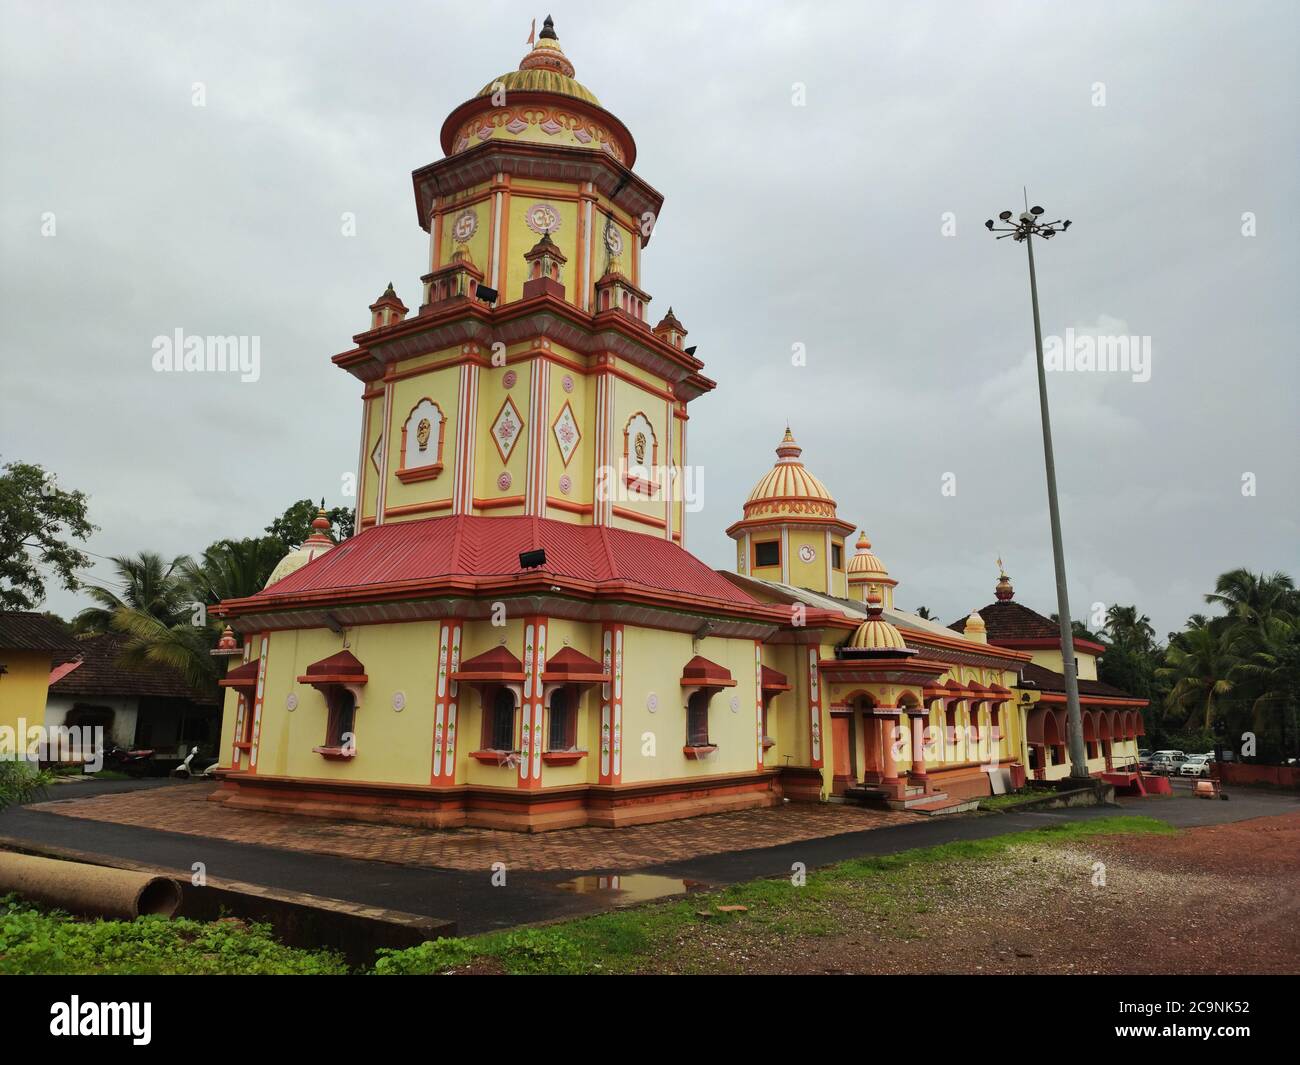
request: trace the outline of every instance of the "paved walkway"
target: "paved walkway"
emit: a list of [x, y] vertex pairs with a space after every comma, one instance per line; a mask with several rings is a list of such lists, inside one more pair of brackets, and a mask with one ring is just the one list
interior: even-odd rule
[[[209, 875], [455, 920], [463, 935], [590, 912], [607, 907], [614, 899], [558, 889], [559, 883], [579, 872], [642, 872], [718, 885], [787, 874], [796, 860], [810, 869], [842, 860], [1038, 828], [1047, 824], [1112, 816], [1116, 808], [1086, 808], [1047, 812], [909, 819], [895, 824], [772, 845], [762, 837], [734, 838], [731, 850], [676, 859], [664, 854], [639, 867], [608, 862], [603, 854], [589, 854], [570, 870], [518, 871], [507, 864], [506, 884], [494, 888], [489, 868], [457, 870], [365, 860], [68, 816], [41, 808], [17, 807], [0, 812], [0, 835], [116, 857], [189, 873], [195, 860], [204, 862]], [[1231, 822], [1300, 810], [1300, 796], [1236, 789], [1230, 802], [1195, 799], [1181, 788], [1172, 799], [1121, 800], [1119, 812], [1151, 815], [1180, 827]], [[151, 799], [170, 801], [174, 793], [167, 783], [149, 781], [69, 785], [82, 800], [108, 794], [169, 788]], [[806, 812], [843, 813], [840, 808], [805, 807]]]
[[620, 870], [761, 846], [770, 846], [860, 831], [917, 820], [921, 815], [838, 805], [793, 804], [616, 829], [589, 827], [535, 834], [476, 828], [444, 830], [321, 819], [285, 814], [240, 810], [206, 800], [216, 786], [210, 782], [171, 786], [161, 793], [155, 788], [84, 795], [80, 789], [93, 785], [71, 785], [59, 790], [56, 800], [32, 805], [29, 809], [72, 817], [250, 844], [371, 861], [467, 871], [487, 869], [499, 861], [516, 870]]

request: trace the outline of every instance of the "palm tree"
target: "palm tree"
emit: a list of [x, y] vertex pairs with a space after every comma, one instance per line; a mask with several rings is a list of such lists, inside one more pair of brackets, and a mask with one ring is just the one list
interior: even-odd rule
[[1187, 719], [1188, 726], [1199, 716], [1203, 715], [1205, 729], [1211, 729], [1217, 701], [1232, 691], [1233, 685], [1228, 675], [1236, 662], [1235, 641], [1216, 631], [1208, 624], [1198, 624], [1175, 636], [1166, 651], [1165, 665], [1156, 670], [1156, 675], [1173, 685], [1165, 701], [1168, 708], [1189, 711]]
[[1155, 631], [1147, 614], [1139, 615], [1136, 606], [1126, 606], [1112, 605], [1107, 611], [1103, 633], [1109, 636], [1112, 643], [1117, 646], [1136, 651], [1146, 651], [1153, 647], [1155, 639]]
[[191, 611], [192, 601], [179, 578], [178, 570], [186, 560], [184, 556], [167, 561], [156, 552], [142, 551], [136, 557], [116, 556], [112, 558], [120, 586], [120, 592], [101, 586], [85, 585], [86, 591], [97, 605], [82, 610], [74, 620], [74, 628], [81, 635], [97, 635], [112, 630], [114, 616], [123, 609], [136, 611], [166, 625], [175, 623]]
[[1243, 567], [1221, 574], [1216, 581], [1215, 592], [1205, 595], [1206, 603], [1222, 605], [1230, 616], [1252, 624], [1257, 624], [1278, 613], [1288, 613], [1294, 610], [1295, 587], [1293, 579], [1286, 573], [1279, 571], [1269, 574], [1254, 574]]
[[180, 673], [195, 691], [216, 692], [217, 671], [210, 652], [217, 634], [211, 625], [192, 625], [188, 619], [169, 625], [143, 612], [123, 607], [113, 616], [113, 630], [125, 635], [126, 639], [120, 658], [121, 664], [127, 666], [162, 666]]
[[218, 541], [205, 550], [200, 560], [185, 559], [180, 566], [180, 574], [193, 598], [210, 606], [227, 599], [243, 598], [254, 595], [264, 587], [274, 568], [286, 553], [283, 544], [274, 537]]

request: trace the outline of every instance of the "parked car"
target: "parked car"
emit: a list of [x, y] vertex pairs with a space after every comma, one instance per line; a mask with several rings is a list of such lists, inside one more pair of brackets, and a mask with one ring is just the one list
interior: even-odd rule
[[1178, 773], [1181, 766], [1187, 759], [1185, 752], [1177, 750], [1161, 750], [1154, 753], [1151, 758], [1151, 772], [1159, 774], [1174, 775]]
[[1148, 761], [1153, 752], [1149, 749], [1139, 749], [1137, 753], [1140, 761]]
[[1183, 763], [1178, 772], [1180, 776], [1193, 777], [1208, 777], [1214, 760], [1212, 755], [1199, 754], [1191, 756]]

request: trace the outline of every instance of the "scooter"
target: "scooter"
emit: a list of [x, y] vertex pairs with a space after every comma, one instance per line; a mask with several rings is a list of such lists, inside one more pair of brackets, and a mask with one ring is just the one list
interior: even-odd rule
[[108, 747], [104, 752], [104, 767], [121, 771], [132, 777], [139, 778], [147, 775], [150, 763], [155, 753], [153, 749], [126, 749], [115, 744]]
[[219, 759], [213, 756], [200, 755], [198, 746], [194, 746], [183, 761], [173, 769], [171, 775], [179, 779], [212, 778]]

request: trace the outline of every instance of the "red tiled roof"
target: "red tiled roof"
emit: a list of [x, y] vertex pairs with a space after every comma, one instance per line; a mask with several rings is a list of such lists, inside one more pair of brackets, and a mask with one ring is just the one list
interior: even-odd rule
[[[163, 666], [123, 666], [119, 662], [126, 645], [126, 638], [115, 634], [70, 640], [73, 651], [58, 655], [51, 676], [62, 671], [56, 679], [52, 679], [49, 689], [51, 695], [87, 696], [92, 695], [128, 695], [183, 699], [202, 704], [211, 704], [217, 701], [212, 695], [194, 691], [180, 674]], [[68, 671], [62, 668], [79, 660], [79, 664]]]
[[366, 529], [239, 606], [254, 609], [298, 596], [412, 582], [433, 582], [443, 578], [506, 578], [537, 571], [520, 569], [518, 556], [523, 551], [545, 549], [547, 558], [541, 570], [554, 577], [588, 583], [622, 582], [660, 593], [698, 596], [734, 606], [751, 607], [760, 605], [752, 597], [673, 542], [660, 537], [625, 530], [531, 517], [491, 517], [460, 515], [386, 524]]
[[307, 666], [304, 674], [298, 678], [300, 683], [322, 683], [336, 681], [341, 679], [354, 680], [358, 683], [366, 683], [367, 679], [364, 665], [349, 650], [345, 649]]
[[783, 673], [763, 664], [761, 668], [761, 689], [767, 691], [787, 691], [791, 689], [787, 676]]
[[260, 663], [257, 659], [230, 669], [218, 682], [219, 686], [244, 691], [255, 690], [260, 670]]
[[57, 624], [39, 612], [0, 612], [0, 650], [67, 651], [75, 649], [79, 643]]
[[[976, 611], [985, 622], [988, 639], [992, 642], [1006, 640], [1049, 638], [1059, 638], [1060, 630], [1057, 623], [1018, 602], [1010, 600], [994, 602]], [[962, 633], [967, 618], [963, 617], [948, 626], [953, 630]]]
[[[1065, 693], [1065, 682], [1063, 674], [1032, 663], [1024, 666], [1021, 673], [1022, 679], [1043, 691], [1060, 694]], [[1107, 683], [1096, 680], [1088, 680], [1080, 678], [1077, 683], [1081, 697], [1092, 696], [1140, 701], [1140, 697], [1134, 695]]]

